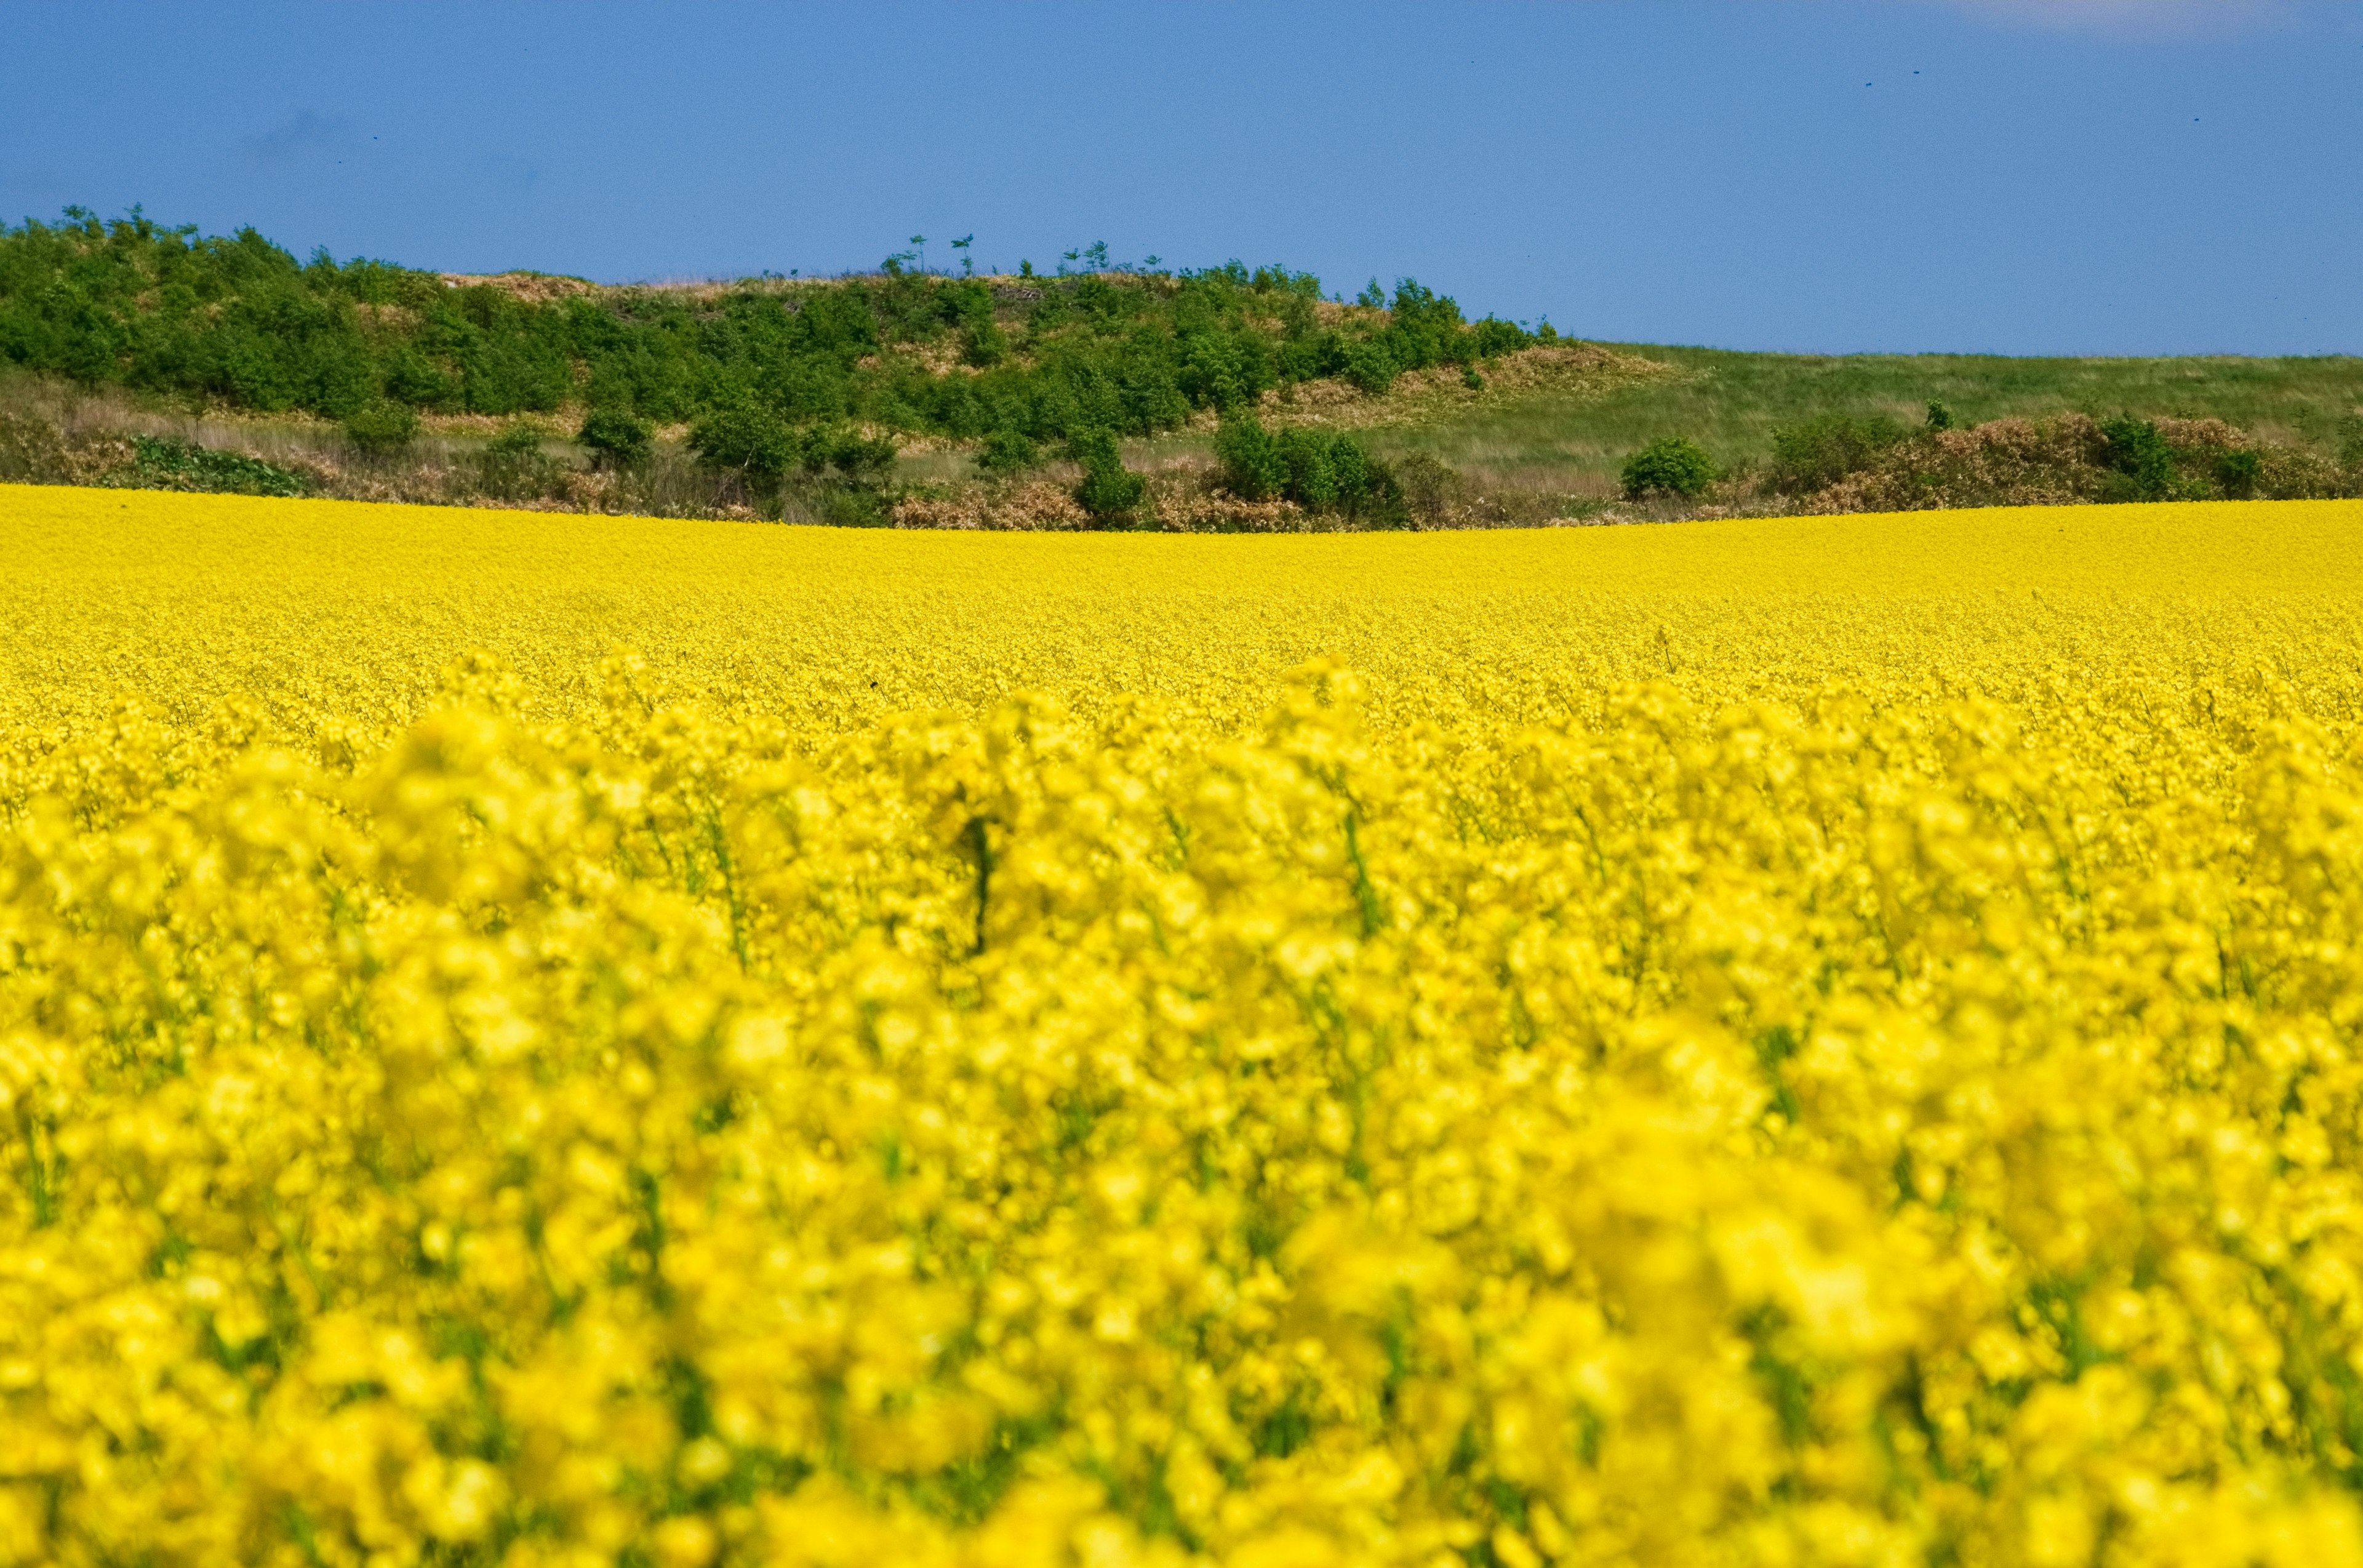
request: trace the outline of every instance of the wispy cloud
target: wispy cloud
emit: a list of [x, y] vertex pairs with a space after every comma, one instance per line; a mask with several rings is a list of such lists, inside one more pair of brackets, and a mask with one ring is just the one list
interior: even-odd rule
[[346, 127], [344, 120], [306, 108], [245, 142], [246, 154], [254, 162], [267, 166], [283, 164], [310, 152], [328, 148], [341, 139]]
[[1954, 7], [2010, 23], [2061, 31], [2080, 31], [2139, 37], [2181, 37], [2246, 30], [2290, 20], [2295, 8], [2290, 0], [1945, 0]]

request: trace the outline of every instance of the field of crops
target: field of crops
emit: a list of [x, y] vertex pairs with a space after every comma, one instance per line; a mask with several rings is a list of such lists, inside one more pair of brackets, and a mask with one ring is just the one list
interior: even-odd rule
[[2363, 1565], [2363, 502], [2097, 507], [1484, 534], [1244, 539], [918, 535], [0, 486], [0, 1562], [1078, 1568], [1601, 1564]]

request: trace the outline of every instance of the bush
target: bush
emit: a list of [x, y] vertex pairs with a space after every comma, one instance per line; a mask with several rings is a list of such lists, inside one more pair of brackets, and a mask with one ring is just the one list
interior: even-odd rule
[[2154, 501], [2173, 498], [2180, 491], [2174, 469], [2175, 450], [2155, 422], [2123, 415], [2099, 426], [2103, 443], [2102, 463], [2120, 478], [2105, 493], [2104, 499], [2119, 501]]
[[198, 444], [139, 436], [133, 437], [135, 458], [132, 483], [140, 487], [293, 497], [308, 495], [311, 484], [304, 475], [272, 463], [240, 454], [212, 450]]
[[1655, 495], [1670, 495], [1690, 500], [1703, 494], [1717, 476], [1715, 462], [1702, 446], [1687, 438], [1670, 437], [1653, 441], [1628, 459], [1622, 471], [1624, 491], [1628, 499], [1640, 500]]
[[1942, 431], [1955, 428], [1957, 421], [1956, 417], [1947, 405], [1940, 401], [1931, 399], [1925, 405], [1925, 428], [1932, 431]]
[[785, 475], [802, 463], [804, 450], [797, 433], [771, 410], [743, 401], [720, 406], [698, 417], [691, 425], [686, 442], [693, 455], [707, 467], [740, 473], [760, 491], [774, 492]]
[[652, 424], [623, 407], [608, 406], [593, 409], [585, 417], [576, 439], [593, 453], [594, 462], [602, 466], [628, 470], [643, 466], [653, 453], [654, 433]]
[[1139, 508], [1146, 495], [1146, 479], [1124, 467], [1114, 436], [1104, 431], [1092, 431], [1077, 438], [1072, 444], [1073, 455], [1084, 465], [1084, 476], [1073, 493], [1076, 501], [1100, 528], [1128, 527], [1137, 523]]
[[1768, 483], [1776, 493], [1801, 495], [1822, 490], [1871, 466], [1884, 451], [1906, 439], [1908, 433], [1892, 419], [1830, 415], [1776, 430], [1772, 438], [1772, 465]]
[[1224, 417], [1213, 447], [1221, 466], [1219, 484], [1226, 491], [1243, 500], [1259, 502], [1281, 494], [1288, 482], [1290, 472], [1276, 441], [1254, 416], [1239, 412]]
[[2213, 477], [2218, 487], [2227, 498], [2248, 499], [2256, 496], [2263, 477], [2263, 453], [2251, 447], [2221, 453], [2215, 462]]
[[1370, 457], [1364, 448], [1348, 437], [1330, 437], [1327, 461], [1335, 489], [1335, 506], [1369, 528], [1404, 528], [1412, 524], [1403, 487], [1391, 468]]
[[973, 367], [987, 368], [999, 363], [1007, 357], [1009, 347], [1006, 336], [997, 324], [988, 318], [965, 328], [962, 334], [962, 362]]
[[485, 494], [494, 498], [513, 501], [529, 500], [561, 493], [566, 465], [545, 450], [539, 432], [526, 425], [513, 426], [488, 444], [478, 458], [479, 484]]
[[1377, 339], [1365, 339], [1349, 343], [1345, 351], [1345, 377], [1352, 384], [1369, 395], [1381, 395], [1390, 389], [1400, 369], [1386, 343]]
[[1226, 417], [1216, 437], [1215, 452], [1223, 466], [1218, 482], [1227, 492], [1249, 502], [1281, 497], [1315, 512], [1340, 512], [1379, 528], [1406, 528], [1411, 520], [1403, 488], [1393, 473], [1349, 437], [1300, 428], [1285, 430], [1275, 438], [1251, 415]]
[[1421, 527], [1437, 528], [1449, 521], [1453, 508], [1464, 499], [1468, 485], [1458, 473], [1429, 453], [1416, 453], [1399, 463], [1396, 473], [1409, 519]]
[[1021, 432], [1009, 429], [998, 429], [988, 434], [974, 460], [976, 467], [985, 474], [998, 476], [1011, 475], [1037, 466], [1041, 459], [1037, 443]]
[[416, 439], [419, 424], [416, 410], [405, 404], [383, 399], [363, 404], [344, 418], [343, 428], [349, 439], [361, 450], [374, 454], [390, 454], [404, 450]]

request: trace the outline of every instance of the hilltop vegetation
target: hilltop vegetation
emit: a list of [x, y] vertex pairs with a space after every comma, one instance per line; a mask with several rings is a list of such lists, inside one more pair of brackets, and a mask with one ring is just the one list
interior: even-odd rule
[[366, 259], [339, 263], [321, 250], [305, 263], [250, 228], [218, 239], [133, 217], [109, 222], [75, 211], [65, 223], [0, 228], [0, 353], [20, 367], [90, 382], [346, 420], [382, 402], [443, 415], [546, 413], [578, 405], [667, 423], [751, 409], [793, 428], [860, 423], [894, 433], [981, 439], [1004, 432], [1042, 443], [1095, 431], [1142, 437], [1183, 425], [1195, 411], [1248, 405], [1269, 389], [1331, 376], [1381, 393], [1404, 371], [1474, 363], [1537, 340], [1514, 322], [1465, 320], [1456, 302], [1405, 279], [1383, 303], [1374, 289], [1354, 306], [1325, 299], [1312, 274], [1235, 262], [1197, 272], [1094, 272], [1048, 278], [948, 277], [909, 271], [895, 257], [880, 274], [825, 282], [764, 278], [702, 288], [597, 288], [568, 279], [464, 281]]

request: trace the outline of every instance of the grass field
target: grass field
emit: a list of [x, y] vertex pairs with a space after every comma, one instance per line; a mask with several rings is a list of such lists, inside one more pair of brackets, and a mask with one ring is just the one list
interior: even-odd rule
[[317, 1563], [1240, 1564], [2363, 1564], [2363, 502], [2158, 505], [1488, 533], [1251, 538], [923, 534], [0, 486], [0, 1561]]
[[2079, 411], [2096, 416], [2219, 417], [2260, 436], [2335, 449], [2363, 428], [2363, 360], [2343, 356], [2270, 360], [2224, 356], [2143, 359], [2014, 358], [1947, 354], [1812, 356], [1633, 344], [1619, 350], [1672, 366], [1680, 374], [1623, 386], [1604, 398], [1572, 400], [1546, 395], [1508, 400], [1447, 423], [1408, 429], [1375, 444], [1387, 456], [1423, 450], [1495, 486], [1604, 497], [1615, 495], [1620, 464], [1634, 450], [1660, 436], [1681, 433], [1702, 441], [1726, 469], [1764, 462], [1774, 429], [1824, 415], [1887, 416], [1917, 426], [1930, 400], [1943, 401], [1963, 423]]

